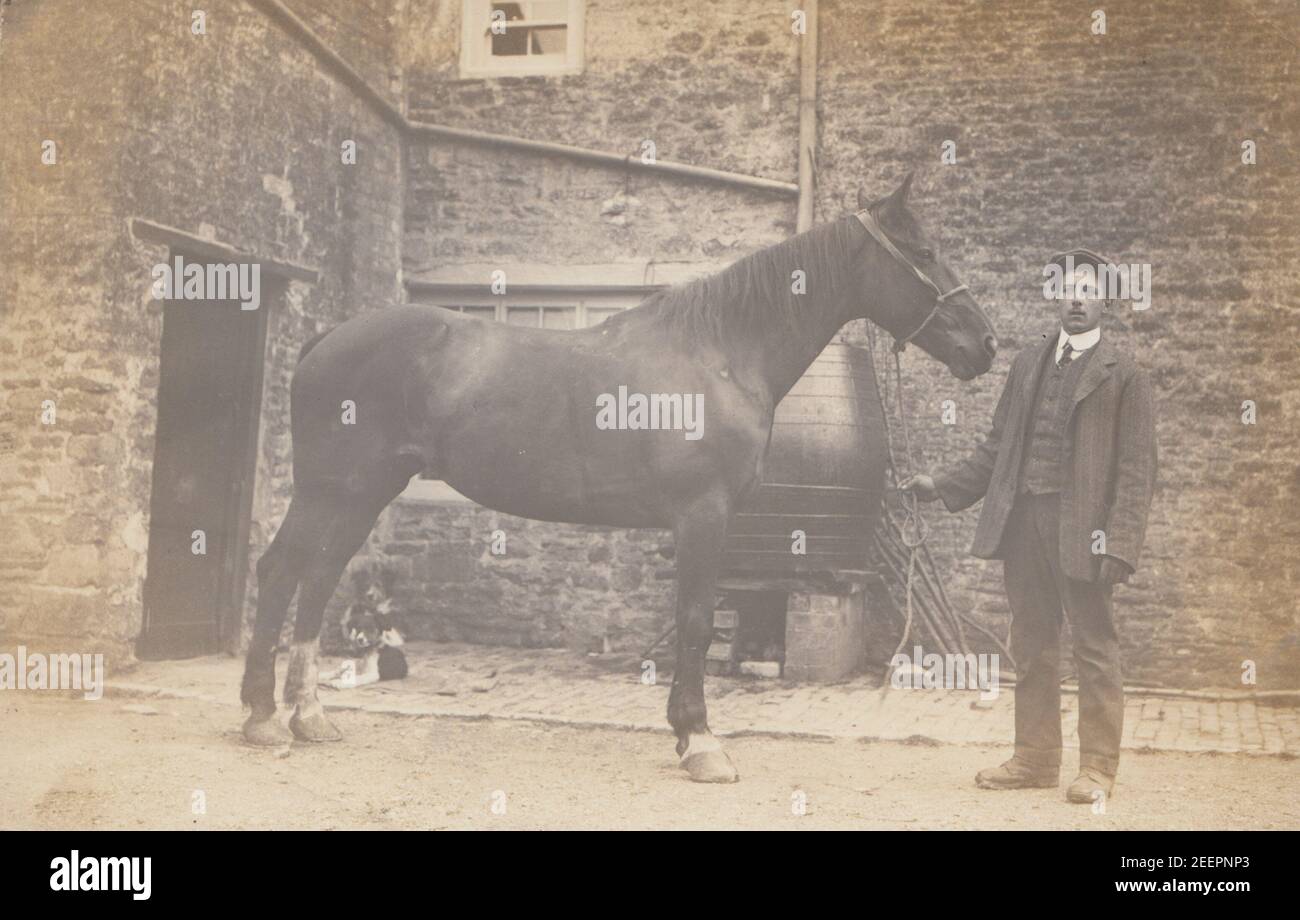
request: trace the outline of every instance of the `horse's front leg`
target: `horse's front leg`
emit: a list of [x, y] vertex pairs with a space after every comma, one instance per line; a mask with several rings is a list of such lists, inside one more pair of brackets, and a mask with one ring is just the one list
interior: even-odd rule
[[716, 581], [723, 555], [729, 512], [729, 500], [722, 496], [695, 503], [677, 522], [675, 534], [678, 581], [676, 615], [676, 663], [668, 707], [668, 719], [678, 737], [677, 750], [683, 767], [695, 782], [736, 782], [739, 778], [736, 769], [709, 730], [703, 688], [705, 656], [712, 639]]

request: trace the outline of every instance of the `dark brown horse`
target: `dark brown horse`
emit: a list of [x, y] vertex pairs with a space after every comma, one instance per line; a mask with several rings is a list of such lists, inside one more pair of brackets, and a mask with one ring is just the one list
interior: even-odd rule
[[[430, 306], [399, 306], [360, 314], [307, 345], [291, 383], [294, 495], [283, 524], [258, 564], [258, 609], [241, 695], [252, 710], [243, 732], [253, 744], [279, 744], [289, 737], [275, 715], [275, 651], [288, 605], [298, 591], [296, 622], [284, 694], [294, 737], [313, 742], [339, 738], [316, 697], [317, 642], [325, 606], [350, 559], [367, 538], [377, 517], [417, 473], [427, 471], [483, 505], [510, 514], [547, 521], [674, 529], [678, 572], [676, 662], [667, 712], [682, 763], [694, 781], [733, 782], [738, 774], [708, 729], [703, 688], [704, 655], [711, 640], [716, 580], [730, 516], [760, 479], [776, 405], [845, 322], [864, 316], [939, 359], [962, 380], [987, 371], [997, 346], [989, 321], [940, 260], [906, 205], [911, 176], [892, 194], [852, 214], [741, 259], [716, 275], [651, 295], [643, 304], [585, 330], [555, 331], [493, 323]], [[613, 428], [597, 424], [598, 406], [621, 387], [634, 394], [678, 394], [704, 409], [697, 437], [686, 437], [679, 426]]]

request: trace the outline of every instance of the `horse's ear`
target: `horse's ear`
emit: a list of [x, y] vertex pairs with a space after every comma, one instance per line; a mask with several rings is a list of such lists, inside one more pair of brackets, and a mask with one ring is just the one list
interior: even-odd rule
[[900, 208], [904, 206], [909, 198], [914, 172], [909, 171], [900, 184], [893, 192], [879, 199], [873, 200], [869, 198], [864, 188], [858, 187], [857, 200], [859, 209], [864, 209], [880, 207], [889, 208]]
[[891, 206], [901, 208], [905, 205], [909, 197], [914, 175], [914, 171], [909, 171], [906, 175], [897, 189], [888, 196], [887, 200]]

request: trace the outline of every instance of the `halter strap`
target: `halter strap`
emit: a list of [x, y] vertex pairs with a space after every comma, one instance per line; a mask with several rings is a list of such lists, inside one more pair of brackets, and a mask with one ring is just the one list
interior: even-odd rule
[[936, 297], [936, 303], [919, 326], [906, 336], [900, 339], [895, 335], [894, 352], [899, 353], [918, 335], [927, 327], [945, 301], [957, 294], [968, 290], [968, 286], [963, 284], [945, 292], [928, 276], [913, 264], [887, 237], [874, 217], [867, 208], [855, 213], [856, 218], [860, 221], [869, 234], [897, 261], [908, 268], [918, 279], [933, 291]]

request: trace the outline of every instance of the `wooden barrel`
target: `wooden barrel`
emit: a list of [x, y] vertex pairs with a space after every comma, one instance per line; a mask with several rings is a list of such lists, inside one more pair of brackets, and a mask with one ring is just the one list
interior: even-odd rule
[[[727, 538], [724, 572], [777, 576], [867, 569], [870, 543], [880, 517], [887, 462], [886, 436], [871, 358], [867, 351], [836, 342], [826, 348], [777, 407], [761, 487], [741, 506]], [[806, 554], [793, 553], [795, 530], [806, 533]]]

